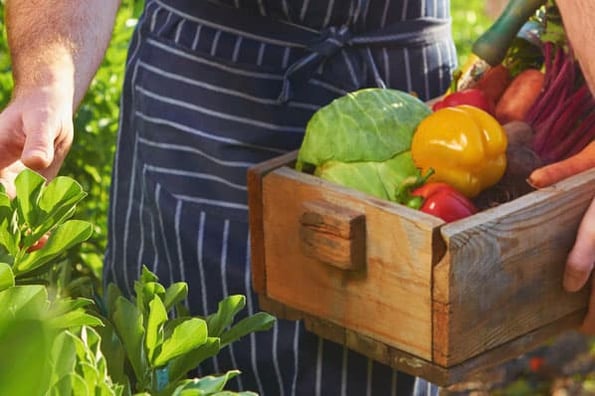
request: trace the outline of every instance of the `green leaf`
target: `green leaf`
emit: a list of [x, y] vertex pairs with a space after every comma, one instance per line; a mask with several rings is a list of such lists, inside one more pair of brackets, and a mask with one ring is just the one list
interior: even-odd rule
[[346, 162], [330, 161], [316, 169], [316, 176], [340, 185], [358, 190], [382, 199], [395, 201], [395, 194], [397, 187], [405, 178], [419, 175], [420, 171], [415, 165], [412, 159], [410, 151], [406, 151], [386, 161], [378, 162]]
[[218, 392], [223, 391], [228, 381], [240, 374], [240, 370], [231, 370], [224, 374], [217, 376], [213, 375], [185, 381], [177, 388], [175, 390], [172, 396], [177, 396], [186, 395], [185, 391], [193, 390], [203, 392], [196, 394], [200, 395], [202, 394], [207, 395]]
[[33, 225], [37, 224], [40, 213], [38, 207], [39, 198], [46, 179], [39, 174], [29, 169], [26, 169], [19, 173], [15, 179], [16, 199], [19, 215], [26, 224]]
[[0, 292], [0, 316], [0, 320], [7, 316], [9, 317], [32, 318], [39, 318], [46, 312], [49, 304], [47, 289], [41, 285], [26, 285], [24, 286], [16, 286]]
[[154, 362], [155, 350], [160, 346], [163, 341], [163, 324], [168, 320], [166, 308], [161, 300], [157, 295], [149, 302], [149, 312], [146, 329], [145, 345], [147, 350], [147, 355], [150, 362]]
[[[43, 395], [49, 385], [50, 359], [49, 361], [52, 334], [44, 325], [42, 321], [35, 319], [0, 320], [0, 351], [2, 351], [2, 359], [0, 359], [0, 395]], [[1, 304], [3, 311], [6, 306]]]
[[414, 131], [420, 121], [431, 113], [431, 109], [419, 99], [405, 92], [392, 89], [366, 88], [342, 96], [317, 111], [308, 122], [304, 139], [298, 155], [297, 167], [300, 171], [304, 163], [319, 166], [330, 160], [345, 162], [385, 161], [409, 149]]
[[13, 256], [17, 255], [18, 247], [17, 239], [18, 227], [13, 227], [15, 224], [14, 218], [18, 216], [16, 211], [12, 208], [10, 198], [4, 193], [0, 193], [0, 246], [4, 247], [5, 250]]
[[[73, 372], [77, 361], [76, 350], [74, 339], [75, 336], [71, 332], [64, 331], [59, 334], [54, 341], [52, 347], [51, 356], [52, 366], [53, 366], [51, 383], [60, 388], [66, 384], [58, 385], [59, 380], [72, 372]], [[60, 393], [64, 395], [68, 393]]]
[[30, 253], [24, 256], [22, 260], [16, 262], [14, 266], [15, 274], [17, 277], [21, 274], [31, 271], [48, 263], [52, 260], [58, 257], [66, 250], [86, 240], [92, 235], [93, 231], [92, 224], [84, 221], [76, 220], [70, 220], [59, 226], [52, 232], [43, 248]]
[[124, 297], [120, 297], [116, 299], [115, 310], [111, 319], [115, 327], [126, 352], [137, 379], [142, 379], [148, 368], [146, 362], [143, 347], [143, 340], [145, 333], [143, 325], [143, 319], [142, 315], [135, 305]]
[[258, 331], [267, 331], [272, 328], [276, 320], [276, 318], [265, 312], [260, 312], [241, 320], [230, 329], [221, 335], [221, 348], [251, 333]]
[[217, 312], [208, 316], [207, 321], [209, 333], [209, 336], [220, 337], [224, 330], [230, 326], [233, 322], [235, 315], [245, 307], [246, 299], [244, 295], [232, 295], [227, 297], [219, 302]]
[[57, 225], [62, 224], [74, 214], [77, 203], [81, 201], [86, 195], [81, 186], [74, 180], [68, 177], [61, 176], [56, 178], [49, 183], [46, 187], [42, 189], [39, 200], [39, 209], [44, 213], [43, 217], [38, 219], [40, 223], [31, 223], [32, 233], [24, 238], [23, 243], [28, 246], [36, 241], [42, 236], [51, 230]]
[[83, 309], [78, 309], [63, 314], [58, 316], [54, 316], [48, 320], [48, 324], [56, 328], [67, 329], [67, 328], [85, 326], [96, 326], [98, 327], [103, 325], [103, 322], [97, 317], [93, 315], [86, 313]]
[[154, 360], [154, 366], [159, 367], [164, 365], [174, 358], [186, 354], [206, 342], [208, 332], [206, 322], [197, 318], [190, 318], [178, 325], [174, 330], [171, 336], [164, 341], [160, 350]]
[[217, 355], [220, 350], [220, 339], [217, 337], [208, 337], [205, 343], [189, 352], [173, 359], [168, 363], [168, 367], [170, 382], [173, 384], [182, 378], [186, 378], [189, 371], [194, 369], [199, 366], [200, 363], [207, 359]]
[[172, 308], [178, 303], [182, 301], [187, 297], [188, 291], [188, 287], [187, 283], [183, 282], [178, 282], [173, 284], [168, 287], [165, 293], [164, 300], [165, 307], [168, 312]]
[[2, 291], [9, 288], [14, 286], [15, 284], [15, 280], [14, 275], [11, 268], [8, 264], [4, 263], [0, 263], [0, 291]]

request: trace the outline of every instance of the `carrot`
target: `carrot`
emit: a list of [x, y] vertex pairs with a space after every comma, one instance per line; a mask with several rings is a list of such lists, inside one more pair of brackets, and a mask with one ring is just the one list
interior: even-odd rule
[[595, 139], [588, 143], [582, 150], [571, 156], [563, 160], [535, 169], [530, 175], [527, 181], [532, 186], [536, 188], [541, 188], [549, 186], [557, 182], [574, 175], [595, 167]]
[[541, 93], [544, 83], [544, 74], [540, 71], [536, 69], [526, 69], [515, 77], [502, 95], [496, 106], [495, 112], [496, 118], [500, 123], [505, 124], [512, 121], [519, 120], [517, 121], [525, 120], [528, 111]]
[[507, 68], [501, 64], [500, 64], [491, 68], [487, 71], [484, 74], [479, 80], [474, 87], [479, 89], [495, 103], [497, 103], [504, 92], [512, 80], [511, 74]]

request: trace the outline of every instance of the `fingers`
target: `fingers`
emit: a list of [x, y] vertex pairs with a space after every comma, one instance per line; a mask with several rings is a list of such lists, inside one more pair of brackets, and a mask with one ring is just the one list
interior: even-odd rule
[[33, 113], [28, 113], [23, 116], [23, 131], [26, 137], [21, 157], [23, 164], [32, 169], [38, 171], [45, 169], [54, 161], [54, 140], [58, 134], [56, 122], [52, 120], [52, 116], [46, 112], [42, 111], [37, 111]]
[[574, 292], [579, 290], [585, 285], [591, 274], [595, 261], [595, 200], [593, 200], [583, 218], [579, 227], [576, 241], [571, 251], [568, 256], [564, 276], [564, 287], [567, 291]]

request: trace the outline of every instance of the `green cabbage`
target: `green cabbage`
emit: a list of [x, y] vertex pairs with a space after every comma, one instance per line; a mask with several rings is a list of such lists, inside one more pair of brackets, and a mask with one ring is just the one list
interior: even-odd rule
[[305, 137], [298, 154], [296, 169], [302, 170], [308, 167], [315, 167], [314, 174], [332, 182], [359, 190], [383, 199], [394, 200], [395, 187], [406, 177], [419, 175], [419, 171], [414, 165], [409, 151], [413, 134], [420, 121], [431, 113], [431, 109], [424, 103], [412, 95], [398, 90], [374, 88], [367, 88], [343, 96], [317, 111], [307, 124]]

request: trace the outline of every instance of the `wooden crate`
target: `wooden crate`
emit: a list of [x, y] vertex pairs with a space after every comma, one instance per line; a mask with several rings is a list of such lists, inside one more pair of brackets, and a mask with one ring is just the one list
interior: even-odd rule
[[580, 220], [595, 193], [595, 169], [462, 220], [448, 224], [426, 214], [295, 171], [292, 167], [297, 151], [250, 168], [248, 175], [253, 281], [262, 306], [280, 318], [303, 319], [311, 331], [407, 373], [424, 377], [439, 385], [447, 385], [463, 380], [471, 374], [524, 353], [564, 330], [578, 325], [585, 315], [589, 292], [567, 293], [562, 288], [562, 277], [566, 255], [573, 243]]

